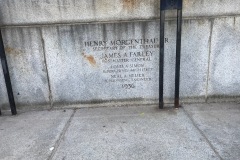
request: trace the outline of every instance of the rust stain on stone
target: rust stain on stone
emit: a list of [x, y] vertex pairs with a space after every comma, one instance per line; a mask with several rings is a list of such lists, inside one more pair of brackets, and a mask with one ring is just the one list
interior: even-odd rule
[[95, 66], [96, 64], [96, 62], [93, 56], [89, 55], [91, 56], [86, 56], [87, 60], [89, 61], [91, 65]]
[[137, 7], [138, 7], [140, 2], [138, 1], [140, 0], [122, 0], [123, 6], [124, 8], [128, 10], [132, 10]]
[[96, 62], [95, 58], [91, 55], [87, 55], [84, 53], [82, 53], [83, 57], [94, 67], [96, 67]]
[[23, 51], [13, 48], [7, 46], [6, 48], [5, 46], [5, 50], [7, 54], [13, 54], [14, 55], [23, 53], [21, 52]]

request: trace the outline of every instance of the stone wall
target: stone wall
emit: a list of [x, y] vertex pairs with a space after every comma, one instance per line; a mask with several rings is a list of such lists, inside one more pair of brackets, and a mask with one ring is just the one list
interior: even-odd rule
[[[159, 39], [159, 12], [160, 0], [50, 0], [0, 0], [0, 22], [15, 98], [18, 106], [29, 106], [44, 105], [51, 106], [61, 104], [98, 104], [106, 102], [119, 102], [125, 104], [136, 103], [134, 104], [156, 103], [158, 98]], [[234, 0], [184, 0], [182, 42], [181, 77], [180, 97], [183, 102], [200, 102], [224, 100], [235, 100], [240, 97], [240, 1]], [[174, 85], [176, 26], [176, 11], [167, 11], [166, 29], [165, 74], [164, 95], [167, 102], [171, 102], [174, 94]], [[2, 70], [0, 70], [0, 107], [8, 104]]]

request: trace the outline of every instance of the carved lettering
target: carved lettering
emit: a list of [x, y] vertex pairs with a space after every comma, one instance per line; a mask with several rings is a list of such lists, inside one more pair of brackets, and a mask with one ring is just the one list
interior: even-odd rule
[[[120, 40], [122, 39], [114, 40], [98, 40], [88, 41], [84, 42], [84, 47], [85, 45], [86, 50], [90, 50], [94, 52], [97, 56], [94, 57], [99, 57], [99, 61], [104, 67], [102, 68], [102, 72], [104, 75], [106, 83], [111, 83], [111, 85], [116, 85], [124, 89], [135, 89], [143, 83], [145, 82], [152, 81], [154, 73], [153, 74], [154, 69], [152, 64], [154, 59], [153, 57], [159, 53], [155, 50], [159, 48], [159, 38], [146, 38], [144, 39], [126, 39]], [[165, 42], [168, 42], [168, 39], [165, 39]]]

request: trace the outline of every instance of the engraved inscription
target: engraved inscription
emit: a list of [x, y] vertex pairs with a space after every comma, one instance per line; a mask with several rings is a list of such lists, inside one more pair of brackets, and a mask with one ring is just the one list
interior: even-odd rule
[[[104, 82], [113, 85], [117, 85], [123, 89], [134, 89], [141, 86], [142, 83], [146, 82], [153, 81], [153, 77], [154, 73], [153, 63], [154, 57], [158, 56], [159, 42], [158, 38], [147, 38], [143, 39], [137, 39], [115, 40], [104, 40], [84, 41], [84, 47], [89, 50], [93, 51], [99, 57], [99, 61], [102, 65], [101, 71], [104, 76]], [[165, 43], [167, 43], [169, 39], [165, 38]]]

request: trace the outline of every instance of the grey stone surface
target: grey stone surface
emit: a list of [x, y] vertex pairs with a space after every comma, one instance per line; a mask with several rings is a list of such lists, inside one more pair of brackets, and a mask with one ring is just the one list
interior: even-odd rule
[[[2, 0], [0, 1], [1, 18], [1, 24], [21, 24], [44, 23], [55, 23], [78, 22], [100, 21], [119, 20], [137, 19], [142, 16], [146, 19], [153, 17], [159, 13], [158, 8], [155, 4], [159, 4], [158, 0], [110, 0], [82, 0], [78, 1], [68, 0], [52, 0], [50, 1], [46, 0], [42, 1], [38, 0], [24, 1], [6, 1]], [[16, 8], [21, 8], [19, 10]]]
[[182, 109], [178, 110], [172, 109], [161, 111], [152, 106], [144, 107], [105, 108], [85, 109], [78, 110], [72, 120], [68, 130], [62, 140], [53, 158], [54, 159], [63, 159], [67, 160], [82, 159], [92, 159], [96, 160], [101, 159], [116, 159], [120, 160], [125, 159], [137, 159], [141, 160], [148, 159], [154, 160], [163, 159], [177, 159], [181, 160], [204, 159], [218, 159], [205, 140], [191, 123], [188, 117], [184, 113]]
[[[198, 99], [204, 100], [206, 93], [207, 79], [208, 61], [210, 33], [211, 25], [211, 21], [207, 20], [184, 20], [182, 27], [182, 40], [181, 55], [180, 90], [180, 95], [182, 100], [185, 101], [198, 97]], [[176, 48], [176, 21], [166, 21], [165, 28], [165, 38], [168, 38], [168, 42], [165, 45], [165, 62], [164, 67], [165, 65], [164, 80], [164, 90], [165, 98], [173, 98], [175, 89], [174, 87], [175, 81], [175, 70]]]
[[1, 61], [0, 62], [0, 109], [1, 107], [1, 106], [6, 105], [8, 102], [8, 97], [6, 87], [3, 73]]
[[[3, 25], [15, 25], [60, 23], [86, 22], [99, 21], [117, 21], [122, 20], [145, 19], [159, 18], [159, 12], [160, 0], [90, 0], [82, 0], [78, 1], [72, 0], [33, 0], [29, 1], [5, 0], [0, 0], [0, 23]], [[187, 18], [191, 17], [212, 16], [240, 15], [240, 2], [237, 0], [194, 0], [184, 0], [183, 11], [183, 16]]]
[[[208, 59], [210, 35], [211, 22], [208, 20], [184, 20], [182, 27], [182, 38], [181, 61], [180, 94], [181, 98], [191, 98], [195, 97], [202, 98], [206, 95], [207, 75], [208, 63]], [[175, 52], [175, 46], [171, 46], [171, 53], [174, 53], [172, 59], [166, 63], [172, 62], [176, 59]], [[175, 64], [171, 63], [172, 72], [175, 74]], [[171, 78], [167, 78], [166, 81], [174, 81], [173, 75]], [[174, 31], [175, 30], [171, 31], [172, 35], [176, 36]], [[174, 90], [170, 91], [173, 95]], [[169, 28], [171, 25], [169, 23]], [[166, 88], [168, 89], [170, 87], [170, 86]], [[165, 53], [168, 54], [170, 53]], [[173, 84], [172, 87], [173, 89]]]
[[[9, 70], [12, 83], [13, 91], [15, 99], [17, 106], [21, 105], [25, 105], [49, 104], [49, 93], [48, 82], [47, 78], [46, 67], [44, 63], [44, 56], [40, 30], [37, 28], [14, 28], [10, 29], [2, 29], [3, 35], [3, 39], [5, 47], [5, 50], [8, 62]], [[2, 92], [5, 90], [0, 90]], [[4, 93], [0, 93], [3, 95]]]
[[[159, 22], [155, 19], [159, 18], [159, 6], [160, 0], [83, 0], [79, 1], [71, 0], [43, 0], [20, 1], [12, 0], [0, 0], [0, 25], [6, 26], [2, 28], [4, 41], [12, 79], [14, 95], [18, 106], [22, 105], [35, 106], [39, 104], [49, 105], [53, 99], [54, 104], [63, 104], [94, 103], [107, 102], [111, 104], [116, 101], [120, 102], [156, 103], [158, 98], [158, 64]], [[213, 0], [209, 1], [203, 0], [184, 0], [182, 43], [181, 78], [180, 94], [182, 102], [201, 102], [207, 99], [217, 101], [224, 98], [236, 101], [234, 97], [240, 97], [240, 61], [239, 57], [240, 35], [239, 19], [240, 11], [240, 2], [227, 0]], [[164, 95], [167, 102], [171, 101], [174, 95], [174, 82], [176, 21], [169, 19], [166, 23], [166, 37], [169, 41], [165, 43], [166, 51]], [[150, 39], [155, 38], [154, 48], [140, 48], [139, 44], [136, 49], [125, 46], [109, 44], [113, 40]], [[0, 80], [0, 106], [7, 104], [7, 96], [4, 86], [4, 81]], [[130, 57], [131, 52], [140, 51], [151, 56], [144, 56], [147, 60], [139, 62]], [[129, 62], [104, 62], [104, 56], [108, 55], [108, 60], [118, 59], [119, 53], [122, 60], [129, 60]], [[103, 47], [113, 47], [111, 48], [94, 50], [94, 46], [85, 45], [95, 45], [93, 41], [100, 41]], [[177, 12], [167, 10], [167, 17], [172, 17]], [[116, 58], [109, 58], [110, 54], [115, 54]], [[96, 24], [88, 24], [91, 22], [100, 22]], [[103, 41], [107, 41], [109, 43], [105, 46]], [[129, 56], [124, 58], [124, 52]], [[48, 84], [48, 72], [50, 82]], [[45, 67], [45, 56], [47, 65]], [[39, 23], [39, 26], [32, 26]], [[113, 73], [105, 73], [113, 71]]]
[[[42, 29], [46, 53], [46, 57], [53, 99], [53, 103], [73, 103], [89, 101], [90, 102], [96, 102], [116, 100], [133, 100], [158, 99], [158, 74], [159, 52], [159, 21], [152, 21], [150, 22], [140, 22], [108, 24], [76, 25], [52, 27], [43, 27]], [[207, 20], [186, 20], [183, 24], [182, 51], [181, 96], [185, 98], [204, 97], [206, 92], [206, 81], [208, 61], [210, 29], [210, 22]], [[175, 43], [176, 21], [168, 21], [166, 24], [166, 38], [168, 38], [168, 43], [166, 43], [166, 51], [165, 55], [166, 59], [165, 68], [165, 89], [164, 93], [166, 98], [172, 98], [174, 94]], [[111, 45], [112, 41], [132, 40], [133, 39], [141, 40], [148, 39], [149, 43], [143, 46], [133, 41], [137, 49], [131, 48], [132, 45]], [[89, 47], [88, 43], [94, 45], [94, 41], [105, 43], [107, 40], [106, 45], [101, 46], [97, 49], [93, 46]], [[145, 55], [136, 57], [134, 53], [142, 51]], [[110, 57], [110, 54], [115, 54], [115, 57]], [[147, 48], [149, 46], [154, 48]], [[156, 42], [150, 42], [151, 40]]]
[[227, 18], [215, 19], [214, 21], [212, 39], [211, 52], [210, 67], [210, 71], [208, 93], [210, 97], [233, 96], [239, 96], [240, 90], [240, 57], [239, 53], [240, 47], [240, 18], [238, 17], [236, 18]]
[[239, 140], [240, 134], [240, 104], [224, 103], [226, 104], [197, 104], [184, 106], [185, 110], [189, 113], [198, 127], [199, 127], [222, 158], [226, 160], [234, 160], [239, 159], [240, 155], [240, 138]]
[[240, 2], [236, 0], [194, 0], [183, 0], [184, 4], [183, 9], [184, 13], [184, 16], [189, 17], [198, 17], [205, 16], [209, 17], [214, 16], [226, 16], [239, 15], [240, 13], [240, 9], [239, 11], [240, 6]]
[[[124, 49], [120, 50], [121, 45], [110, 45], [111, 41], [150, 38], [157, 38], [157, 22], [132, 23], [87, 25], [52, 27], [51, 28], [47, 27], [43, 29], [43, 33], [44, 37], [50, 81], [52, 87], [53, 101], [56, 102], [68, 102], [70, 103], [75, 102], [92, 101], [113, 100], [147, 98], [155, 98], [157, 93], [156, 84], [157, 86], [157, 77], [152, 76], [151, 74], [156, 75], [158, 60], [157, 61], [158, 50], [153, 49], [143, 50], [143, 52], [150, 51], [155, 53], [149, 55], [152, 63], [147, 63], [146, 60], [141, 59], [139, 62], [135, 62], [135, 56], [130, 57], [130, 51], [134, 53], [134, 49], [130, 50], [127, 46], [123, 45]], [[84, 46], [86, 45], [84, 44], [91, 41], [108, 41], [107, 47], [112, 47], [112, 49], [107, 49], [100, 51], [95, 51], [93, 47]], [[152, 78], [151, 83], [146, 82], [146, 85], [142, 85], [144, 81], [138, 82], [140, 81], [135, 82], [129, 75], [134, 73], [144, 75], [148, 82], [150, 77]], [[149, 72], [145, 71], [130, 71], [130, 69], [136, 69], [138, 68], [146, 68], [150, 70]], [[122, 86], [125, 84], [133, 84], [135, 88], [129, 88]], [[132, 67], [129, 65], [140, 65], [143, 67]], [[110, 58], [110, 54], [115, 54], [115, 57]], [[123, 77], [110, 78], [116, 75]], [[115, 71], [116, 70], [121, 70], [126, 69], [129, 71]], [[129, 60], [129, 62], [122, 62], [121, 60]], [[109, 70], [114, 70], [114, 73], [109, 73]], [[146, 92], [139, 93], [139, 89]], [[111, 62], [115, 60], [119, 60], [118, 62]], [[127, 81], [122, 82], [123, 79], [127, 79]], [[127, 52], [127, 57], [123, 56]], [[142, 56], [139, 58], [144, 58], [147, 56]], [[124, 64], [124, 68], [119, 66]], [[114, 47], [117, 47], [116, 51]]]
[[50, 156], [52, 151], [51, 152], [50, 148], [55, 147], [54, 146], [60, 135], [65, 125], [73, 112], [72, 110], [67, 110], [66, 112], [60, 111], [41, 111], [35, 112], [19, 113], [19, 115], [10, 117], [6, 116], [0, 116], [0, 136], [1, 134], [0, 143], [0, 160], [13, 160], [17, 159], [32, 160], [42, 160], [46, 159]]

